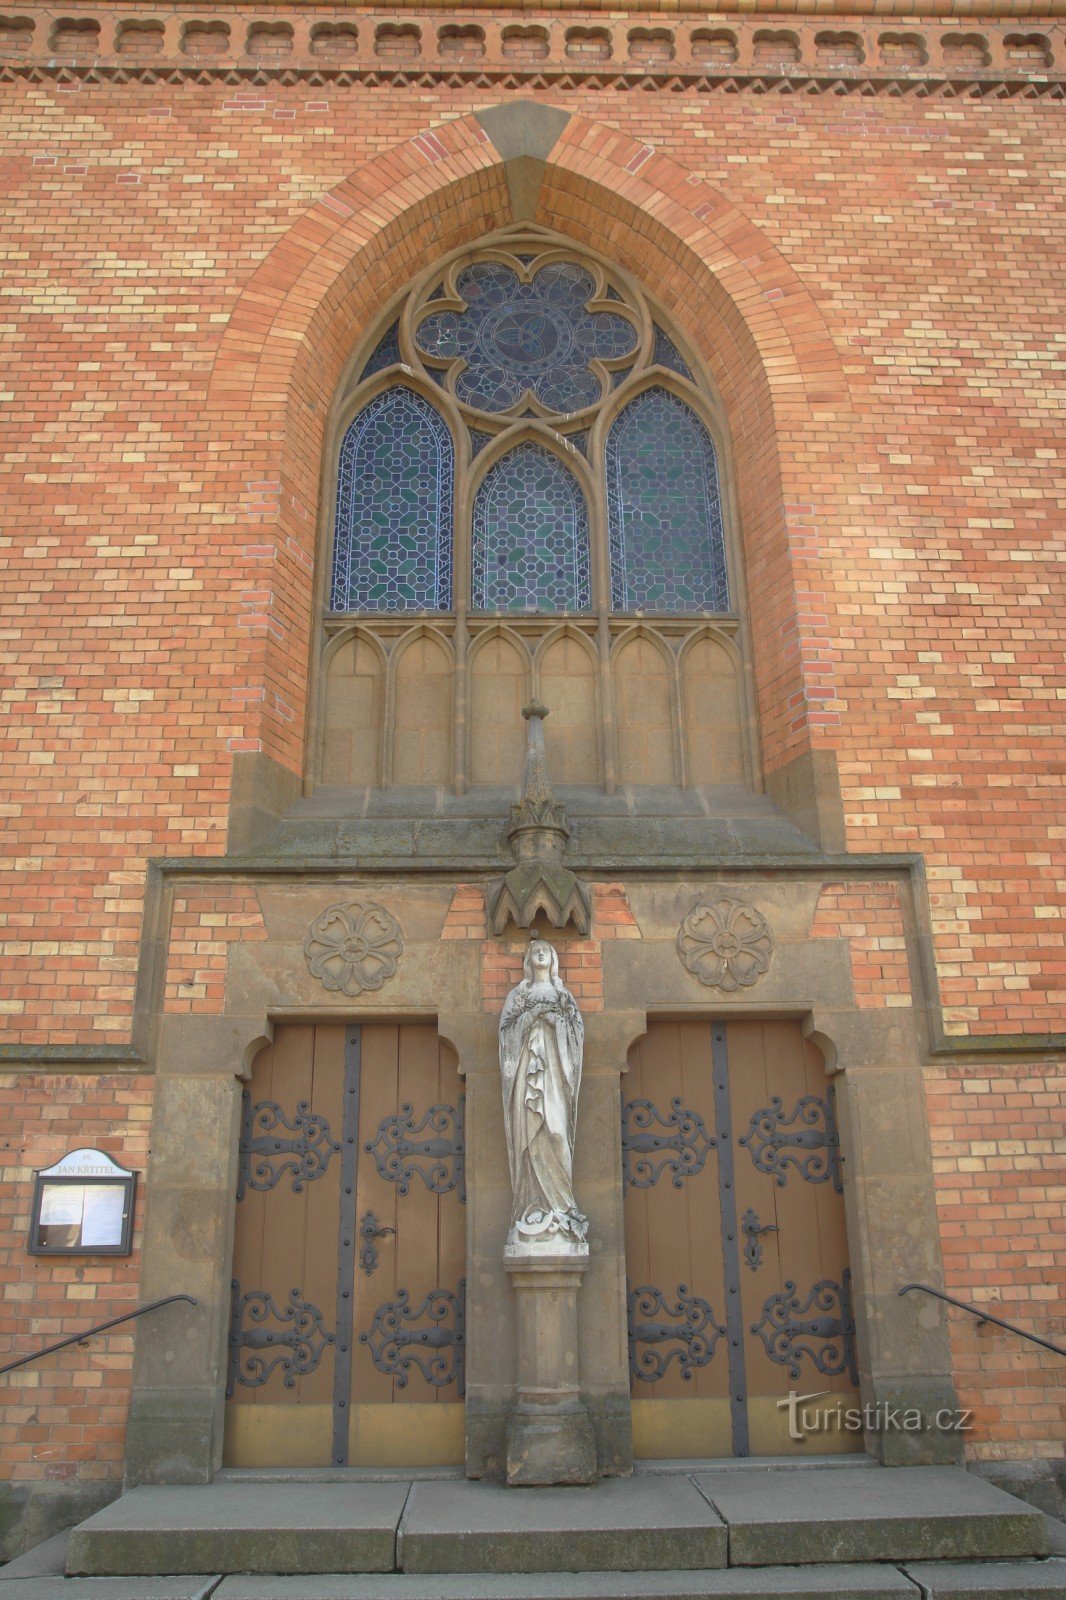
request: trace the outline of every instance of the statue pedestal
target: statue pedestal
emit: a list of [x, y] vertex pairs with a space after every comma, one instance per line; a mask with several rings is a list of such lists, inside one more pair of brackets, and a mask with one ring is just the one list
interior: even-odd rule
[[593, 1483], [598, 1468], [594, 1430], [580, 1397], [577, 1331], [577, 1295], [588, 1267], [587, 1251], [523, 1254], [510, 1249], [503, 1260], [517, 1295], [518, 1398], [507, 1428], [507, 1484], [516, 1486], [575, 1485]]

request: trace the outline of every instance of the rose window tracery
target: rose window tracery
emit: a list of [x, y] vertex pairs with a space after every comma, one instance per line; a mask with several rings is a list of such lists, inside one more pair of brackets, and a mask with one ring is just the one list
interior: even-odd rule
[[[595, 295], [594, 278], [575, 263], [555, 260], [533, 268], [515, 269], [500, 262], [477, 263], [459, 274], [455, 288], [464, 306], [430, 313], [417, 326], [416, 339], [421, 352], [436, 359], [465, 363], [455, 374], [455, 395], [461, 403], [493, 414], [514, 408], [529, 393], [549, 412], [568, 413], [590, 406], [601, 398], [605, 385], [589, 365], [632, 355], [638, 343], [638, 331], [623, 315], [589, 306]], [[530, 274], [525, 282], [518, 273]]]

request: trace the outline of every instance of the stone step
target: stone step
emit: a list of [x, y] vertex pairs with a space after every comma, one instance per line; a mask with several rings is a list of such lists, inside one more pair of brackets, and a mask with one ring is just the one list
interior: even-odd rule
[[216, 1591], [222, 1579], [217, 1575], [127, 1578], [103, 1577], [65, 1579], [53, 1575], [6, 1579], [0, 1575], [0, 1600], [208, 1600]]
[[744, 1568], [650, 1573], [457, 1574], [410, 1577], [402, 1575], [204, 1576], [137, 1578], [39, 1576], [8, 1580], [0, 1576], [0, 1600], [718, 1600], [913, 1600], [1066, 1600], [1066, 1561], [1054, 1559], [987, 1563], [915, 1563], [902, 1570], [887, 1564]]
[[66, 1568], [71, 1575], [392, 1573], [670, 1572], [727, 1568], [1014, 1558], [1047, 1554], [1049, 1538], [1040, 1512], [959, 1468], [816, 1468], [785, 1474], [753, 1465], [749, 1469], [605, 1481], [588, 1488], [513, 1489], [467, 1481], [275, 1483], [220, 1482], [206, 1487], [137, 1488], [81, 1524], [70, 1536]]
[[962, 1562], [909, 1563], [902, 1569], [919, 1587], [928, 1600], [1066, 1600], [1066, 1560], [1053, 1558], [1048, 1560], [1005, 1562]]
[[389, 1572], [396, 1567], [396, 1530], [411, 1487], [409, 1483], [249, 1484], [216, 1484], [200, 1487], [137, 1487], [74, 1529], [68, 1546], [67, 1571], [73, 1575], [133, 1575], [246, 1572], [250, 1573]]
[[248, 1580], [242, 1577], [227, 1577], [211, 1600], [711, 1600], [711, 1596], [737, 1600], [920, 1600], [918, 1587], [891, 1565], [841, 1566], [836, 1567], [726, 1569], [641, 1573], [631, 1572], [487, 1574], [480, 1573], [372, 1578], [338, 1575], [317, 1578]]
[[926, 1467], [823, 1471], [813, 1468], [789, 1477], [785, 1486], [779, 1474], [754, 1468], [746, 1474], [707, 1471], [691, 1479], [729, 1527], [729, 1566], [833, 1562], [949, 1560], [1044, 1556], [1049, 1550], [1044, 1517], [1036, 1509], [957, 1467]]
[[689, 1477], [605, 1480], [591, 1487], [518, 1489], [478, 1482], [414, 1484], [400, 1525], [397, 1566], [405, 1573], [660, 1571], [727, 1566], [728, 1534], [723, 1522]]

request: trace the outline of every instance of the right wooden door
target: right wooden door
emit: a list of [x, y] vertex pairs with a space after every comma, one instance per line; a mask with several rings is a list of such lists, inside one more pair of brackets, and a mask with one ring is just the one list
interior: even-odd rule
[[[654, 1021], [632, 1052], [623, 1090], [622, 1131], [629, 1345], [635, 1452], [638, 1458], [691, 1458], [862, 1450], [862, 1432], [843, 1425], [840, 1413], [857, 1405], [857, 1374], [840, 1157], [832, 1089], [816, 1049], [804, 1041], [798, 1021]], [[788, 1402], [789, 1393], [821, 1397], [798, 1408]]]

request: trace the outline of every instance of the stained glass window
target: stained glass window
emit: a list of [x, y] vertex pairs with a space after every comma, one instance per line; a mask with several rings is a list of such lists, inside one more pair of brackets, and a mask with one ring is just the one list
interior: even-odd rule
[[418, 326], [416, 337], [419, 348], [432, 358], [466, 362], [456, 379], [455, 394], [460, 403], [494, 414], [513, 408], [528, 390], [548, 409], [566, 414], [596, 403], [602, 396], [602, 384], [590, 367], [592, 359], [611, 360], [631, 354], [638, 343], [636, 329], [627, 318], [612, 312], [589, 312], [586, 308], [596, 289], [591, 275], [576, 263], [555, 260], [536, 271], [529, 282], [522, 282], [512, 268], [501, 262], [477, 262], [460, 273], [455, 286], [467, 310], [431, 312]]
[[532, 612], [588, 611], [591, 601], [588, 515], [584, 496], [575, 478], [549, 450], [532, 443], [524, 443], [493, 464], [477, 492], [473, 513], [472, 604], [476, 611]]
[[393, 323], [377, 344], [361, 374], [361, 378], [365, 379], [391, 366], [399, 364], [401, 360], [398, 336], [398, 324]]
[[381, 611], [448, 610], [451, 605], [451, 580], [454, 465], [452, 439], [443, 419], [425, 399], [407, 388], [390, 388], [367, 404], [348, 427], [340, 452], [331, 606], [334, 611]]
[[729, 610], [729, 601], [721, 506], [714, 446], [705, 427], [689, 406], [663, 388], [651, 388], [624, 407], [609, 431], [606, 448], [608, 521], [613, 610], [681, 613]]
[[684, 359], [668, 335], [656, 324], [654, 331], [653, 363], [674, 372], [687, 379], [691, 380], [692, 375]]

